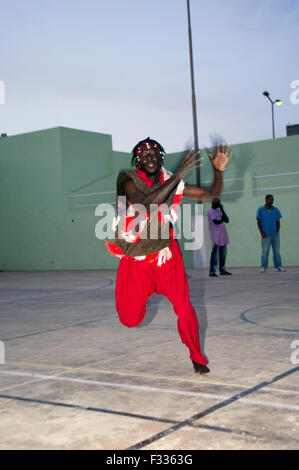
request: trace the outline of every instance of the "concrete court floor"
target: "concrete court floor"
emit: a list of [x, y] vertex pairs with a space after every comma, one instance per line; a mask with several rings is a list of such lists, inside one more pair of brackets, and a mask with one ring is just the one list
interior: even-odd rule
[[[0, 366], [0, 449], [92, 449], [113, 450], [278, 449], [299, 449], [299, 269], [291, 266], [285, 273], [276, 273], [272, 267], [264, 274], [259, 274], [257, 268], [235, 268], [231, 277], [208, 278], [207, 270], [188, 270], [191, 300], [199, 315], [201, 338], [211, 371], [209, 375], [199, 376], [194, 373], [187, 349], [180, 341], [176, 328], [176, 318], [167, 299], [155, 294], [148, 303], [148, 313], [142, 327], [129, 329], [120, 324], [114, 306], [115, 271], [66, 271], [0, 272], [0, 339], [5, 355]], [[295, 339], [298, 343], [295, 349], [290, 348]]]

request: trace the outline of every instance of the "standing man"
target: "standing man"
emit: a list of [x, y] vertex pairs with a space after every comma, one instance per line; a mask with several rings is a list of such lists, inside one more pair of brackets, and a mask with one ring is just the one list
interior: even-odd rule
[[212, 206], [207, 213], [211, 241], [212, 243], [212, 250], [210, 260], [210, 268], [209, 277], [217, 277], [216, 271], [218, 260], [218, 252], [219, 254], [219, 269], [220, 275], [232, 275], [225, 268], [226, 255], [227, 251], [228, 238], [226, 230], [225, 223], [229, 223], [229, 219], [226, 214], [220, 202], [220, 198], [215, 198], [212, 202]]
[[260, 272], [264, 273], [268, 266], [268, 262], [270, 247], [272, 245], [273, 255], [273, 262], [276, 271], [281, 272], [287, 271], [282, 266], [280, 252], [280, 239], [279, 235], [281, 214], [278, 208], [273, 206], [274, 199], [273, 195], [268, 194], [265, 198], [265, 205], [258, 208], [256, 217], [258, 226], [261, 236], [262, 255], [261, 256], [261, 267]]
[[[209, 154], [214, 171], [214, 182], [209, 190], [186, 184], [183, 179], [200, 164], [198, 156], [199, 152], [189, 152], [173, 175], [163, 167], [164, 149], [157, 141], [148, 138], [139, 142], [133, 149], [132, 165], [134, 169], [121, 170], [117, 180], [117, 195], [125, 199], [127, 210], [114, 221], [116, 236], [112, 242], [106, 241], [109, 252], [120, 258], [116, 284], [116, 307], [121, 323], [128, 327], [137, 327], [142, 321], [146, 312], [146, 303], [150, 296], [156, 292], [165, 295], [172, 304], [177, 318], [177, 326], [181, 340], [188, 348], [195, 372], [201, 374], [208, 373], [207, 360], [201, 353], [199, 341], [198, 324], [195, 311], [190, 301], [188, 284], [179, 245], [173, 237], [172, 224], [177, 213], [176, 208], [182, 197], [197, 200], [210, 201], [219, 195], [222, 185], [222, 172], [230, 159], [228, 147], [218, 145], [216, 156]], [[157, 205], [157, 217], [153, 218], [150, 214], [150, 205]], [[156, 224], [158, 236], [152, 237], [152, 224]], [[162, 204], [170, 207], [169, 214], [162, 213]], [[135, 208], [142, 214], [137, 219]]]

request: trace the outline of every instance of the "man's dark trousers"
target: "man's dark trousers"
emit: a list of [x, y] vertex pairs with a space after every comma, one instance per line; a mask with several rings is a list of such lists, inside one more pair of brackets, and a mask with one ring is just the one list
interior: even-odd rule
[[220, 273], [225, 271], [225, 266], [226, 254], [227, 250], [226, 249], [226, 245], [222, 246], [216, 245], [214, 245], [211, 253], [210, 264], [210, 274], [215, 273], [216, 273], [216, 270], [218, 262], [218, 251], [219, 253], [219, 269]]

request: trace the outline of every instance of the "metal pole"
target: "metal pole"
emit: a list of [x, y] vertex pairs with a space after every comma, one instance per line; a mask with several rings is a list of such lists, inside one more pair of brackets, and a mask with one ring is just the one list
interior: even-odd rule
[[272, 115], [272, 127], [273, 139], [275, 139], [275, 134], [274, 119], [274, 103], [271, 99]]
[[279, 100], [275, 100], [277, 101], [275, 102], [271, 99], [268, 91], [264, 91], [263, 94], [263, 95], [267, 97], [271, 104], [272, 122], [272, 131], [273, 139], [275, 139], [275, 133], [274, 116], [274, 103], [279, 102]]
[[[193, 124], [194, 144], [195, 151], [199, 150], [198, 137], [197, 121], [196, 102], [195, 92], [194, 75], [193, 59], [192, 40], [191, 24], [190, 13], [190, 9], [189, 0], [187, 0], [188, 25], [189, 48], [190, 64], [191, 81], [192, 97]], [[196, 182], [197, 186], [200, 186], [200, 168], [196, 168]]]

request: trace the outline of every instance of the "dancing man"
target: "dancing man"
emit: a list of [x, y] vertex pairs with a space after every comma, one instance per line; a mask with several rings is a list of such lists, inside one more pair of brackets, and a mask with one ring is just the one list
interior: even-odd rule
[[[199, 152], [189, 151], [176, 172], [172, 174], [163, 167], [164, 149], [157, 141], [148, 138], [139, 142], [133, 149], [132, 165], [135, 169], [122, 170], [117, 177], [117, 196], [122, 202], [118, 205], [119, 213], [114, 222], [116, 237], [112, 242], [106, 241], [109, 252], [120, 258], [116, 284], [116, 307], [121, 323], [128, 327], [137, 327], [142, 321], [146, 312], [146, 302], [153, 293], [163, 294], [169, 299], [178, 318], [177, 325], [181, 341], [188, 347], [195, 372], [201, 374], [208, 373], [207, 361], [200, 351], [198, 324], [195, 311], [189, 299], [189, 289], [181, 253], [178, 243], [175, 239], [172, 226], [178, 215], [178, 207], [182, 197], [198, 201], [211, 201], [220, 194], [222, 186], [222, 173], [231, 157], [228, 146], [218, 144], [216, 156], [209, 154], [214, 171], [214, 180], [209, 190], [184, 183], [184, 179], [188, 173], [200, 166]], [[120, 206], [123, 202], [125, 209], [121, 214]], [[170, 209], [165, 211], [165, 206]], [[152, 207], [157, 209], [152, 212]]]

